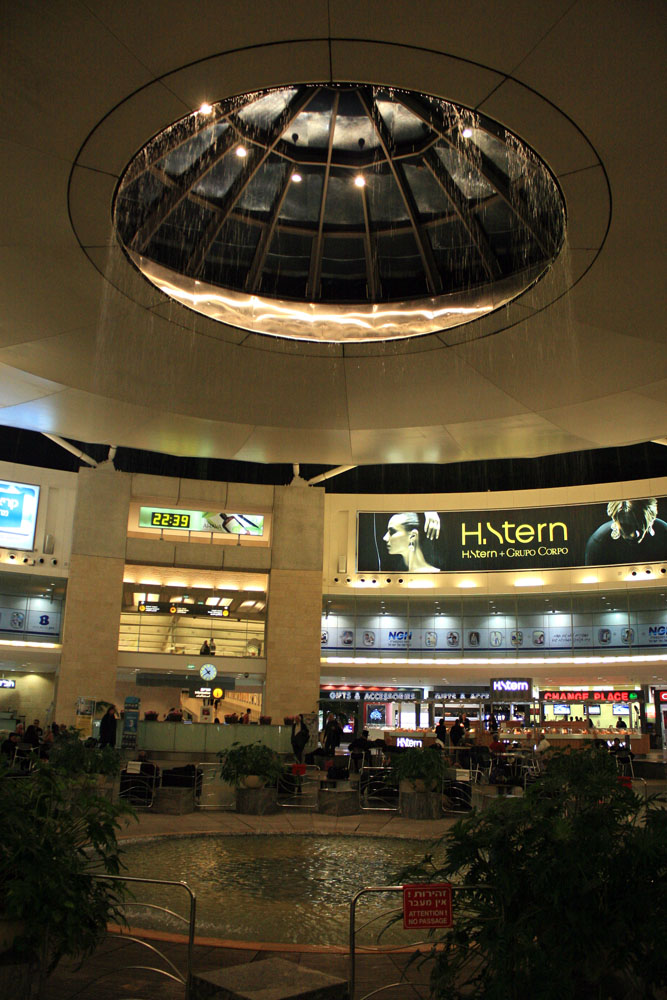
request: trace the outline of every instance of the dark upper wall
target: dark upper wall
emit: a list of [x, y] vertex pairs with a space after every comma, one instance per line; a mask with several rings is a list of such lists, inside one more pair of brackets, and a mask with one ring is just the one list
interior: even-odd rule
[[[410, 493], [469, 492], [532, 489], [654, 478], [667, 475], [667, 447], [649, 442], [637, 445], [555, 455], [531, 459], [490, 460], [442, 465], [414, 464], [360, 466], [326, 481], [323, 485], [327, 493]], [[283, 485], [290, 483], [293, 474], [291, 466], [284, 464], [263, 464], [224, 460], [183, 457], [119, 447], [114, 460], [115, 467], [121, 471], [145, 473], [191, 479]], [[39, 433], [0, 426], [0, 460], [76, 472], [82, 464], [77, 458]], [[97, 461], [104, 461], [108, 455], [108, 446], [72, 441], [73, 444]], [[327, 470], [331, 466], [301, 465], [301, 477], [309, 479]]]

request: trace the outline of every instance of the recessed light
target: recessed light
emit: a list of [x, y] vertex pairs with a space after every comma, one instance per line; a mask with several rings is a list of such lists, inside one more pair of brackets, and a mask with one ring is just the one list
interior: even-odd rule
[[241, 145], [235, 149], [236, 155], [240, 158], [245, 158], [247, 155], [247, 151], [245, 147]]
[[354, 182], [355, 186], [359, 188], [363, 188], [366, 184], [365, 178], [359, 174], [355, 176]]
[[211, 113], [212, 109], [212, 106], [206, 102], [205, 102], [200, 105], [199, 109], [199, 113], [207, 115]]
[[471, 128], [467, 127], [465, 128], [464, 128], [462, 132], [462, 136], [465, 138], [471, 138], [473, 134], [473, 132]]
[[295, 183], [300, 183], [302, 180], [302, 176], [299, 172], [294, 172], [291, 176], [291, 180]]

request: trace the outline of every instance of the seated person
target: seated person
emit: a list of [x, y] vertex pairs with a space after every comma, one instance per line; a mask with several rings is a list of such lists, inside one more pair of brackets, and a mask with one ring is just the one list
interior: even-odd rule
[[19, 738], [16, 732], [10, 732], [2, 744], [1, 749], [2, 754], [7, 756], [9, 762], [13, 762], [17, 749], [19, 741]]
[[498, 739], [497, 733], [495, 733], [491, 742], [489, 746], [489, 750], [491, 754], [498, 754], [502, 752], [504, 748], [504, 744]]
[[552, 748], [551, 745], [546, 738], [545, 734], [542, 733], [539, 741], [536, 746], [536, 752], [541, 754]]
[[369, 738], [369, 731], [364, 729], [361, 735], [350, 742], [348, 749], [351, 756], [352, 771], [359, 771], [364, 759], [364, 754], [372, 748], [374, 744]]
[[611, 747], [610, 746], [610, 751], [616, 758], [620, 765], [631, 763], [635, 756], [628, 745], [622, 744], [619, 738], [615, 738]]

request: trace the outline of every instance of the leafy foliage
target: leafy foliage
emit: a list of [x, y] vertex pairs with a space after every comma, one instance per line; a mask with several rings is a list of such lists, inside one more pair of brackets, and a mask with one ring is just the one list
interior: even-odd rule
[[445, 762], [440, 750], [432, 749], [409, 748], [402, 753], [396, 755], [392, 761], [392, 767], [397, 781], [405, 780], [409, 781], [422, 780], [429, 786], [439, 784], [442, 780], [444, 773]]
[[[434, 954], [433, 997], [449, 1000], [512, 1000], [529, 996], [534, 1000], [560, 1000], [564, 997], [592, 1000], [661, 998], [667, 983], [664, 943], [667, 938], [667, 810], [664, 798], [655, 795], [646, 801], [619, 783], [615, 762], [607, 752], [594, 749], [554, 754], [545, 775], [520, 798], [494, 801], [485, 811], [458, 821], [436, 850], [409, 875], [479, 887], [454, 896], [454, 930], [440, 939], [441, 950]], [[444, 862], [435, 859], [441, 848], [447, 848]]]
[[65, 774], [73, 775], [78, 774], [100, 774], [110, 776], [116, 776], [120, 770], [120, 757], [117, 751], [112, 747], [108, 746], [101, 748], [90, 745], [80, 739], [75, 728], [60, 734], [49, 751], [49, 759], [52, 766], [57, 768]]
[[71, 775], [50, 763], [42, 762], [30, 773], [13, 772], [4, 767], [0, 771], [0, 809], [4, 819], [0, 850], [0, 916], [25, 923], [23, 930], [15, 945], [17, 952], [38, 963], [41, 973], [50, 974], [63, 956], [82, 958], [93, 951], [110, 920], [122, 920], [119, 908], [124, 895], [122, 883], [91, 880], [91, 874], [119, 874], [121, 867], [117, 837], [120, 817], [134, 812], [126, 803], [115, 804], [97, 789], [97, 783], [80, 775]]
[[270, 784], [275, 784], [283, 772], [283, 767], [277, 754], [269, 747], [261, 743], [256, 743], [245, 745], [236, 742], [229, 748], [218, 753], [221, 763], [220, 778], [233, 786], [240, 786], [247, 775], [257, 775], [263, 778]]

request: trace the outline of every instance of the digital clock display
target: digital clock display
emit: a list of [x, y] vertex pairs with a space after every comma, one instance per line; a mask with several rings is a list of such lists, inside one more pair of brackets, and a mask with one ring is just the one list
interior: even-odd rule
[[173, 528], [190, 528], [190, 514], [164, 511], [152, 511], [150, 518], [151, 526], [155, 526]]

